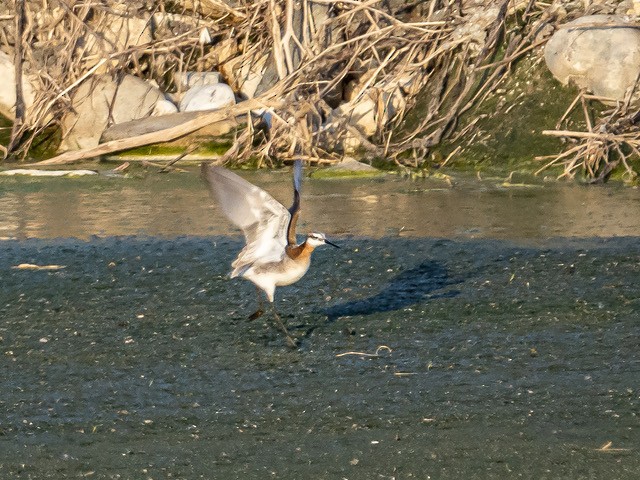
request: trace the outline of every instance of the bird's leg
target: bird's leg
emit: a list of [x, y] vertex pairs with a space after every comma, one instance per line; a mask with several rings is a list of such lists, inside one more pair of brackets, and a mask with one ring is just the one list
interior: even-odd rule
[[263, 302], [260, 289], [257, 286], [256, 288], [258, 304], [258, 309], [252, 314], [247, 318], [250, 320], [254, 320], [260, 317], [264, 314], [263, 303]]
[[274, 302], [271, 303], [271, 304], [274, 317], [276, 321], [276, 324], [280, 330], [284, 333], [286, 340], [288, 346], [292, 348], [298, 348], [298, 342], [292, 338], [287, 329], [276, 310]]

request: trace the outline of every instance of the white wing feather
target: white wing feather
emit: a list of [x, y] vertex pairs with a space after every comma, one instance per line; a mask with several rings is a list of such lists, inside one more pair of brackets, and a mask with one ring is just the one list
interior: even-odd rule
[[287, 244], [287, 229], [291, 215], [288, 210], [265, 191], [243, 179], [234, 173], [222, 167], [203, 165], [203, 173], [212, 194], [218, 202], [227, 218], [244, 232], [246, 245], [232, 264], [232, 277], [240, 275], [255, 262], [264, 263], [281, 260]]

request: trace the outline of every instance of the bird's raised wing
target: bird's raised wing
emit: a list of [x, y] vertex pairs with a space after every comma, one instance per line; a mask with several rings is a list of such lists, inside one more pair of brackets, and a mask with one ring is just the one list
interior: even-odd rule
[[289, 246], [294, 246], [297, 244], [296, 233], [296, 227], [300, 212], [300, 194], [302, 178], [302, 161], [296, 160], [294, 163], [293, 178], [294, 196], [293, 205], [289, 208], [290, 218], [287, 229], [287, 242]]
[[227, 218], [244, 232], [246, 245], [232, 266], [234, 267], [233, 276], [240, 274], [243, 269], [258, 260], [262, 263], [279, 260], [283, 255], [287, 242], [287, 230], [291, 216], [288, 210], [265, 191], [243, 179], [234, 173], [222, 167], [202, 164], [201, 170], [204, 178], [214, 199], [218, 202]]

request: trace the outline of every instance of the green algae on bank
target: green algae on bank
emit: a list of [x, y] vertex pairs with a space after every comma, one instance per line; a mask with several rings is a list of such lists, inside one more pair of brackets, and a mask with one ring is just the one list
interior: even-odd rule
[[378, 172], [368, 171], [329, 171], [326, 169], [320, 168], [315, 170], [310, 174], [310, 178], [319, 179], [337, 179], [360, 178], [372, 178], [384, 176], [388, 173], [377, 171]]
[[[534, 174], [545, 164], [536, 157], [560, 154], [565, 144], [561, 138], [542, 135], [543, 130], [554, 129], [579, 92], [574, 88], [561, 86], [533, 54], [516, 64], [515, 69], [488, 98], [461, 116], [454, 132], [441, 143], [433, 147], [424, 162], [424, 167], [435, 166], [451, 171], [475, 173], [500, 177], [505, 177], [514, 172]], [[409, 131], [421, 122], [428, 105], [428, 98], [423, 98], [407, 116], [402, 129]], [[581, 112], [574, 111], [565, 122], [568, 128], [579, 128], [585, 123]], [[564, 170], [560, 167], [552, 167], [540, 174], [556, 178]]]
[[[106, 156], [104, 159], [108, 161], [170, 161], [186, 153], [189, 149], [185, 146], [170, 144], [153, 144], [139, 147]], [[231, 147], [231, 143], [226, 141], [221, 143], [212, 141], [201, 144], [182, 158], [179, 163], [181, 165], [198, 163], [202, 161], [206, 161], [217, 160], [225, 154]]]

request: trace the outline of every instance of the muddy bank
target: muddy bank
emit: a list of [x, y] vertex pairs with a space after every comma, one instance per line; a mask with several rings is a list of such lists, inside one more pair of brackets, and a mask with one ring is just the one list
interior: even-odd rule
[[[227, 266], [241, 245], [235, 236], [175, 237], [107, 237], [87, 241], [54, 239], [0, 242], [1, 389], [0, 476], [10, 478], [352, 478], [635, 478], [640, 468], [638, 418], [638, 279], [640, 246], [636, 238], [544, 240], [534, 247], [496, 239], [338, 238], [344, 249], [318, 251], [305, 283], [279, 290], [278, 307], [303, 343], [299, 351], [287, 351], [279, 335], [263, 321], [249, 322], [244, 318], [254, 308], [253, 288], [245, 282], [226, 279]], [[66, 268], [50, 271], [15, 270], [17, 263], [58, 264]], [[340, 355], [349, 352], [374, 353], [383, 344], [378, 356]], [[612, 441], [610, 449], [597, 450]]]

